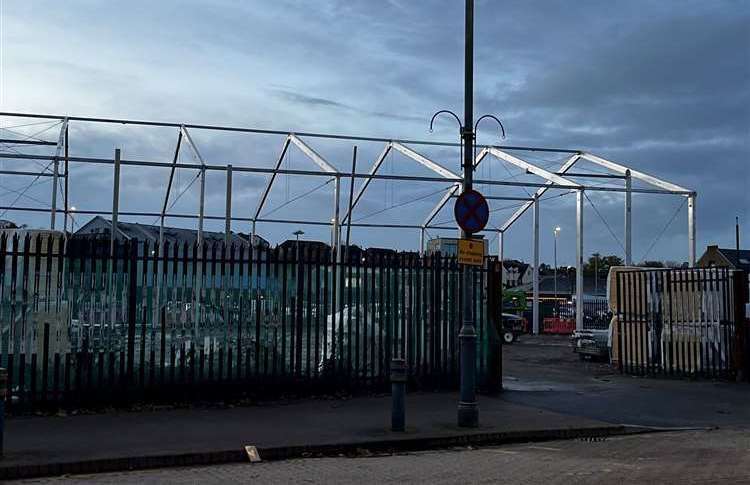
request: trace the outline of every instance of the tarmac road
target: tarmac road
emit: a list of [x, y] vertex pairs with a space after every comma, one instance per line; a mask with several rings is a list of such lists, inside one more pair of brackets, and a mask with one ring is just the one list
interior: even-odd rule
[[549, 336], [522, 336], [519, 342], [503, 347], [504, 377], [503, 400], [568, 414], [620, 424], [667, 427], [708, 427], [712, 426], [750, 428], [750, 384], [721, 381], [653, 378], [622, 375], [605, 363], [579, 361], [578, 356], [571, 351], [567, 337]]

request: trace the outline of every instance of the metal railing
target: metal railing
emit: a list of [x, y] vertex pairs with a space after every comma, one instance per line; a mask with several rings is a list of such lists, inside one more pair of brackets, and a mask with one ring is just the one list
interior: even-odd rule
[[[24, 408], [55, 404], [88, 405], [137, 400], [211, 398], [245, 395], [260, 397], [290, 393], [315, 393], [341, 390], [378, 389], [387, 387], [390, 358], [405, 358], [411, 383], [418, 387], [456, 387], [458, 376], [458, 332], [461, 320], [460, 270], [456, 260], [438, 255], [421, 257], [413, 253], [375, 252], [353, 248], [337, 263], [330, 250], [305, 246], [270, 249], [220, 243], [158, 245], [133, 241], [110, 247], [110, 240], [80, 240], [46, 236], [20, 238], [1, 235], [0, 240], [0, 361], [8, 370], [7, 405]], [[488, 358], [488, 330], [496, 312], [487, 306], [498, 298], [488, 298], [491, 269], [500, 265], [486, 265], [473, 271], [473, 288], [480, 343], [476, 365], [481, 377], [486, 374]]]

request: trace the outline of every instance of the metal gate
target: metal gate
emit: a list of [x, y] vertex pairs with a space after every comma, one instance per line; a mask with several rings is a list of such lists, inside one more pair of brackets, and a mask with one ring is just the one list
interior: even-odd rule
[[651, 374], [732, 378], [745, 364], [747, 342], [745, 334], [744, 307], [748, 279], [744, 273], [724, 268], [692, 268], [690, 269], [628, 270], [616, 272], [613, 293], [616, 309], [612, 327], [612, 358], [623, 373], [643, 375]]

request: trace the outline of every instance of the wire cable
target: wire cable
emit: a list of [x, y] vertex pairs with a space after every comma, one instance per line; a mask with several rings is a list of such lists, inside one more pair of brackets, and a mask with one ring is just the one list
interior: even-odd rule
[[640, 261], [644, 261], [645, 259], [666, 231], [672, 224], [684, 205], [687, 203], [687, 197], [680, 204], [670, 219], [657, 236], [642, 257]]
[[332, 178], [319, 185], [310, 190], [292, 198], [285, 201], [285, 202], [274, 208], [265, 214], [261, 215], [261, 217], [265, 217], [269, 216], [284, 207], [292, 203], [313, 193], [331, 183], [336, 178]]
[[23, 124], [9, 125], [4, 128], [18, 128], [22, 127], [39, 125], [46, 124], [50, 124], [50, 123], [54, 124], [62, 122], [62, 120], [44, 120], [46, 121], [41, 121]]
[[0, 217], [3, 217], [7, 213], [9, 209], [13, 208], [20, 198], [24, 196], [25, 192], [29, 190], [49, 167], [55, 160], [49, 162], [45, 168], [23, 189], [21, 190], [11, 204], [1, 213], [0, 212]]
[[370, 213], [359, 218], [354, 221], [355, 222], [361, 221], [370, 217], [374, 216], [392, 209], [401, 207], [412, 204], [430, 197], [436, 194], [443, 192], [452, 187], [452, 185], [437, 190], [416, 198], [405, 201]]
[[[41, 204], [45, 205], [45, 208], [49, 208], [48, 203], [39, 199], [29, 195], [21, 192], [21, 190], [15, 189], [4, 185], [0, 185], [0, 189], [4, 190], [6, 192], [0, 193], [0, 197], [8, 194], [13, 193], [18, 194], [26, 198]], [[39, 183], [46, 182], [49, 180], [40, 180]]]
[[586, 199], [599, 217], [602, 221], [612, 236], [622, 249], [624, 254], [625, 250], [624, 244], [616, 235], [606, 220], [588, 196], [585, 191], [583, 193]]
[[0, 127], [0, 129], [21, 137], [20, 141], [26, 140], [43, 141], [47, 141], [37, 137], [37, 136], [63, 123], [60, 121], [55, 123], [50, 126], [43, 129], [35, 132], [31, 134], [26, 134], [9, 129]]

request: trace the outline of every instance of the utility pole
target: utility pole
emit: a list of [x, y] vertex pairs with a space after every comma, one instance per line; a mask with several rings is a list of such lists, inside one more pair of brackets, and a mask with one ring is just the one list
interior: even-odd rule
[[[478, 427], [478, 407], [475, 388], [476, 378], [476, 358], [477, 336], [473, 315], [474, 307], [472, 287], [473, 280], [471, 270], [468, 265], [464, 265], [463, 271], [463, 322], [459, 333], [460, 347], [460, 395], [458, 407], [458, 426], [463, 427]], [[466, 0], [465, 5], [465, 107], [463, 127], [461, 135], [463, 151], [463, 192], [473, 189], [473, 148], [474, 144], [473, 95], [473, 40], [474, 0]], [[461, 239], [472, 236], [461, 230]]]
[[554, 230], [554, 292], [554, 301], [555, 315], [559, 317], [558, 302], [558, 297], [557, 274], [557, 266], [558, 268], [557, 259], [557, 241], [558, 235], [561, 230], [560, 226], [556, 226]]
[[598, 263], [599, 255], [597, 252], [594, 256], [595, 258], [595, 262], [594, 260], [595, 266], [594, 276], [595, 288], [595, 295], [598, 295]]
[[736, 265], [739, 270], [740, 248], [740, 235], [739, 218], [737, 215], [736, 217], [735, 235], [736, 243]]

